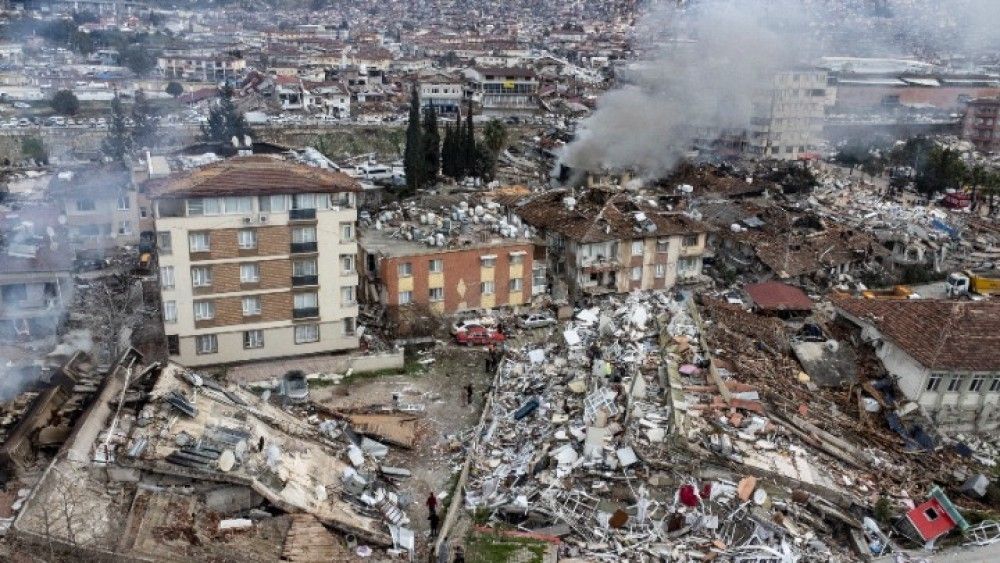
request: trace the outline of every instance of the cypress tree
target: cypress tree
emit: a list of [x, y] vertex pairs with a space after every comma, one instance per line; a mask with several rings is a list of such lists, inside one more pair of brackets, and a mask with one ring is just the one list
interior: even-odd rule
[[446, 124], [443, 138], [441, 155], [442, 173], [445, 177], [455, 178], [454, 168], [453, 143], [453, 139], [452, 130], [450, 124]]
[[453, 137], [452, 142], [452, 151], [454, 178], [459, 181], [465, 178], [467, 171], [466, 165], [464, 160], [463, 145], [464, 136], [463, 131], [463, 125], [461, 117], [461, 111], [456, 111], [456, 121], [455, 126], [452, 132]]
[[472, 103], [470, 99], [467, 106], [466, 125], [461, 138], [462, 147], [461, 151], [462, 155], [461, 159], [462, 163], [463, 175], [475, 175], [476, 161], [477, 156], [474, 126], [473, 121]]
[[441, 166], [441, 140], [437, 122], [438, 121], [436, 111], [432, 104], [427, 107], [424, 117], [422, 138], [424, 159], [424, 184], [431, 184], [436, 183]]
[[412, 193], [424, 183], [424, 153], [420, 117], [419, 99], [416, 84], [414, 84], [411, 91], [411, 98], [409, 112], [409, 121], [406, 132], [406, 144], [404, 152], [404, 167], [408, 192]]

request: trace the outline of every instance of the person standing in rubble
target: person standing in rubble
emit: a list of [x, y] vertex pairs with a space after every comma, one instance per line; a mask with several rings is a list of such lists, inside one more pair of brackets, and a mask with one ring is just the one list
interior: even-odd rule
[[430, 533], [431, 537], [436, 537], [438, 533], [439, 521], [439, 517], [436, 512], [432, 511], [429, 515], [428, 518], [430, 525]]
[[435, 513], [437, 505], [437, 500], [435, 495], [433, 491], [431, 491], [426, 501], [426, 505], [430, 513]]
[[471, 406], [473, 402], [473, 385], [470, 381], [465, 387], [466, 405]]

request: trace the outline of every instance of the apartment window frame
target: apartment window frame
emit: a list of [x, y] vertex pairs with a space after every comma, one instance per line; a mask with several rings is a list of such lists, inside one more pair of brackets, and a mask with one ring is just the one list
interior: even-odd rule
[[938, 391], [943, 378], [943, 374], [931, 374], [928, 379], [925, 387], [925, 391]]
[[156, 236], [157, 252], [161, 255], [170, 255], [172, 252], [172, 233], [169, 231], [157, 231]]
[[644, 253], [644, 241], [640, 239], [641, 240], [633, 240], [631, 244], [631, 256], [642, 256]]
[[159, 267], [159, 276], [161, 289], [174, 289], [176, 285], [175, 272], [174, 266], [169, 265]]
[[[189, 252], [194, 253], [211, 252], [211, 236], [209, 232], [192, 232], [188, 234], [189, 246]], [[203, 246], [201, 243], [203, 241]]]
[[90, 198], [79, 198], [75, 200], [75, 207], [77, 212], [92, 212], [96, 211], [96, 203], [94, 199]]
[[293, 342], [297, 345], [319, 342], [321, 337], [320, 326], [316, 323], [312, 323], [308, 324], [303, 324], [295, 325], [293, 331]]
[[[213, 283], [212, 268], [209, 266], [191, 266], [191, 273], [192, 287], [196, 288], [207, 287], [211, 287]], [[196, 274], [196, 272], [204, 272], [204, 275]]]
[[487, 269], [496, 267], [497, 257], [494, 255], [489, 255], [485, 256], [480, 256], [480, 267], [483, 268], [487, 268]]
[[215, 319], [215, 305], [213, 301], [207, 300], [197, 300], [192, 303], [194, 319], [196, 321], [209, 321]]
[[407, 278], [412, 277], [413, 273], [413, 268], [411, 262], [402, 262], [397, 265], [397, 276], [400, 278]]
[[641, 282], [643, 277], [643, 266], [633, 266], [630, 271], [630, 280], [633, 282]]
[[661, 263], [657, 263], [654, 267], [654, 278], [661, 279], [666, 277], [666, 265]]
[[961, 375], [953, 375], [949, 380], [947, 387], [947, 392], [956, 392], [961, 389], [962, 379]]
[[339, 258], [341, 274], [345, 276], [356, 274], [356, 256], [349, 254], [342, 254]]
[[494, 281], [487, 280], [480, 283], [480, 293], [483, 295], [494, 295], [496, 292], [496, 285]]
[[680, 258], [677, 262], [677, 270], [684, 273], [696, 271], [697, 269], [698, 262], [697, 258], [691, 257]]
[[258, 248], [258, 237], [255, 229], [240, 229], [237, 233], [237, 245], [240, 250], [252, 250]]
[[428, 295], [429, 293], [429, 302], [440, 302], [444, 301], [444, 287], [436, 287], [434, 288], [429, 288]]
[[293, 260], [292, 265], [293, 277], [314, 276], [318, 276], [318, 263], [316, 259], [311, 258], [309, 259], [301, 259]]
[[262, 304], [260, 296], [254, 295], [246, 296], [241, 298], [241, 306], [242, 316], [247, 317], [254, 317], [262, 315]]
[[656, 252], [661, 253], [665, 253], [669, 252], [670, 244], [669, 239], [663, 238], [659, 238], [656, 242]]
[[340, 240], [342, 243], [351, 242], [355, 241], [355, 231], [354, 224], [349, 222], [341, 222], [340, 225]]
[[216, 334], [207, 334], [203, 335], [195, 335], [195, 346], [197, 355], [206, 355], [218, 353], [218, 338]]
[[116, 208], [117, 211], [128, 211], [131, 209], [130, 204], [130, 200], [127, 194], [117, 195]]
[[293, 294], [293, 309], [299, 310], [302, 309], [318, 309], [319, 305], [319, 296], [318, 292], [312, 291], [306, 292], [298, 292]]
[[357, 290], [356, 286], [351, 285], [349, 286], [341, 286], [340, 290], [341, 306], [346, 307], [357, 305]]
[[297, 226], [292, 228], [291, 236], [292, 236], [291, 242], [294, 244], [313, 243], [317, 243], [317, 231], [315, 226]]
[[175, 324], [177, 321], [177, 302], [174, 300], [163, 300], [162, 315], [164, 324]]
[[971, 377], [968, 388], [968, 391], [973, 392], [981, 392], [983, 385], [985, 381], [985, 376], [981, 374], [976, 374]]
[[987, 392], [1000, 392], [1000, 376], [995, 376], [991, 378], [989, 387]]
[[399, 305], [407, 305], [413, 303], [413, 294], [412, 290], [407, 290], [398, 292], [397, 301]]
[[342, 328], [344, 336], [355, 336], [357, 329], [357, 325], [355, 317], [346, 317], [342, 319]]
[[431, 259], [428, 263], [428, 273], [444, 273], [444, 259]]
[[264, 331], [261, 329], [252, 329], [243, 332], [243, 345], [244, 349], [259, 349], [264, 348], [265, 344], [264, 337]]
[[699, 244], [700, 235], [694, 234], [696, 235], [684, 235], [682, 239], [682, 246], [685, 248], [689, 248], [698, 246]]
[[256, 262], [247, 262], [245, 263], [241, 263], [239, 267], [240, 273], [240, 284], [246, 284], [259, 283], [261, 278], [261, 271], [260, 264]]
[[511, 278], [508, 283], [509, 291], [512, 292], [519, 292], [523, 291], [524, 285], [523, 278], [519, 277]]
[[511, 266], [518, 265], [523, 265], [525, 260], [525, 254], [522, 250], [522, 252], [513, 252], [509, 254], [509, 263]]

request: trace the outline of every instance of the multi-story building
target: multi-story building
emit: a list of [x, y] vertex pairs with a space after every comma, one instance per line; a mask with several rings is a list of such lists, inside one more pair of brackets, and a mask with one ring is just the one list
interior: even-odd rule
[[578, 199], [565, 190], [554, 190], [522, 199], [509, 206], [512, 222], [523, 221], [544, 236], [547, 248], [548, 270], [556, 280], [565, 284], [569, 297], [576, 299], [586, 295], [629, 292], [633, 290], [668, 289], [679, 283], [690, 283], [701, 279], [703, 256], [706, 252], [706, 235], [711, 227], [680, 213], [668, 212], [623, 193], [614, 193], [600, 189], [590, 189]]
[[54, 334], [67, 304], [68, 297], [72, 291], [72, 255], [58, 249], [42, 246], [18, 244], [10, 245], [0, 257], [0, 342], [11, 342], [30, 339]]
[[447, 116], [453, 116], [460, 111], [464, 96], [464, 89], [462, 81], [458, 78], [442, 73], [435, 73], [420, 77], [419, 95], [422, 109], [433, 105], [438, 115]]
[[539, 83], [533, 70], [529, 68], [473, 68], [465, 71], [466, 85], [466, 96], [479, 103], [485, 115], [497, 115], [527, 113], [534, 113], [538, 108]]
[[154, 204], [164, 326], [171, 359], [189, 366], [230, 363], [239, 361], [348, 350], [357, 347], [356, 320], [356, 192], [360, 189], [356, 181], [341, 173], [260, 155], [236, 157], [146, 183]]
[[130, 245], [138, 243], [142, 221], [151, 213], [134, 188], [129, 173], [102, 168], [81, 168], [58, 172], [49, 185], [49, 194], [62, 204], [68, 239], [74, 250], [103, 252], [120, 245]]
[[963, 121], [962, 138], [972, 142], [982, 152], [1000, 152], [1000, 97], [996, 98], [980, 98], [970, 101], [967, 106]]
[[176, 54], [165, 54], [157, 58], [157, 69], [164, 78], [171, 79], [212, 82], [236, 78], [246, 70], [246, 61], [242, 58], [229, 55], [219, 55], [207, 56], [199, 54], [178, 53]]
[[[366, 299], [379, 303], [392, 319], [406, 306], [423, 306], [438, 314], [452, 314], [468, 310], [523, 306], [531, 303], [534, 287], [534, 243], [524, 238], [505, 238], [488, 231], [455, 239], [447, 245], [430, 234], [432, 242], [399, 239], [382, 230], [368, 229], [361, 232], [360, 245], [364, 268], [362, 288]], [[544, 271], [541, 276], [544, 289]]]
[[744, 150], [751, 157], [783, 160], [796, 160], [814, 154], [822, 138], [825, 110], [828, 101], [827, 90], [827, 73], [820, 70], [794, 70], [776, 74], [769, 88], [755, 95], [752, 104], [749, 128]]

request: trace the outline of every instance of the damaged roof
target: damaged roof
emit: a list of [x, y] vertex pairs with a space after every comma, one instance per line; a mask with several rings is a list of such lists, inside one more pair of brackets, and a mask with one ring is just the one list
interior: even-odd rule
[[152, 198], [204, 197], [273, 194], [354, 192], [362, 190], [357, 181], [343, 173], [309, 166], [263, 155], [232, 158], [180, 173], [164, 179], [151, 180], [145, 184]]
[[987, 301], [917, 300], [874, 300], [838, 295], [833, 297], [833, 302], [839, 312], [856, 323], [864, 323], [875, 327], [884, 338], [892, 342], [928, 369], [974, 371], [1000, 371], [1000, 357], [995, 353], [1000, 347], [1000, 303]]
[[748, 285], [744, 288], [758, 309], [768, 311], [808, 311], [812, 309], [812, 302], [803, 290], [799, 288], [780, 282], [770, 281], [761, 283]]
[[526, 223], [536, 228], [551, 230], [581, 243], [702, 233], [711, 230], [708, 225], [680, 213], [665, 211], [657, 207], [636, 200], [623, 193], [616, 194], [602, 190], [594, 189], [585, 193], [571, 206], [565, 204], [564, 199], [572, 195], [568, 190], [553, 190], [526, 198], [513, 205], [512, 209]]

